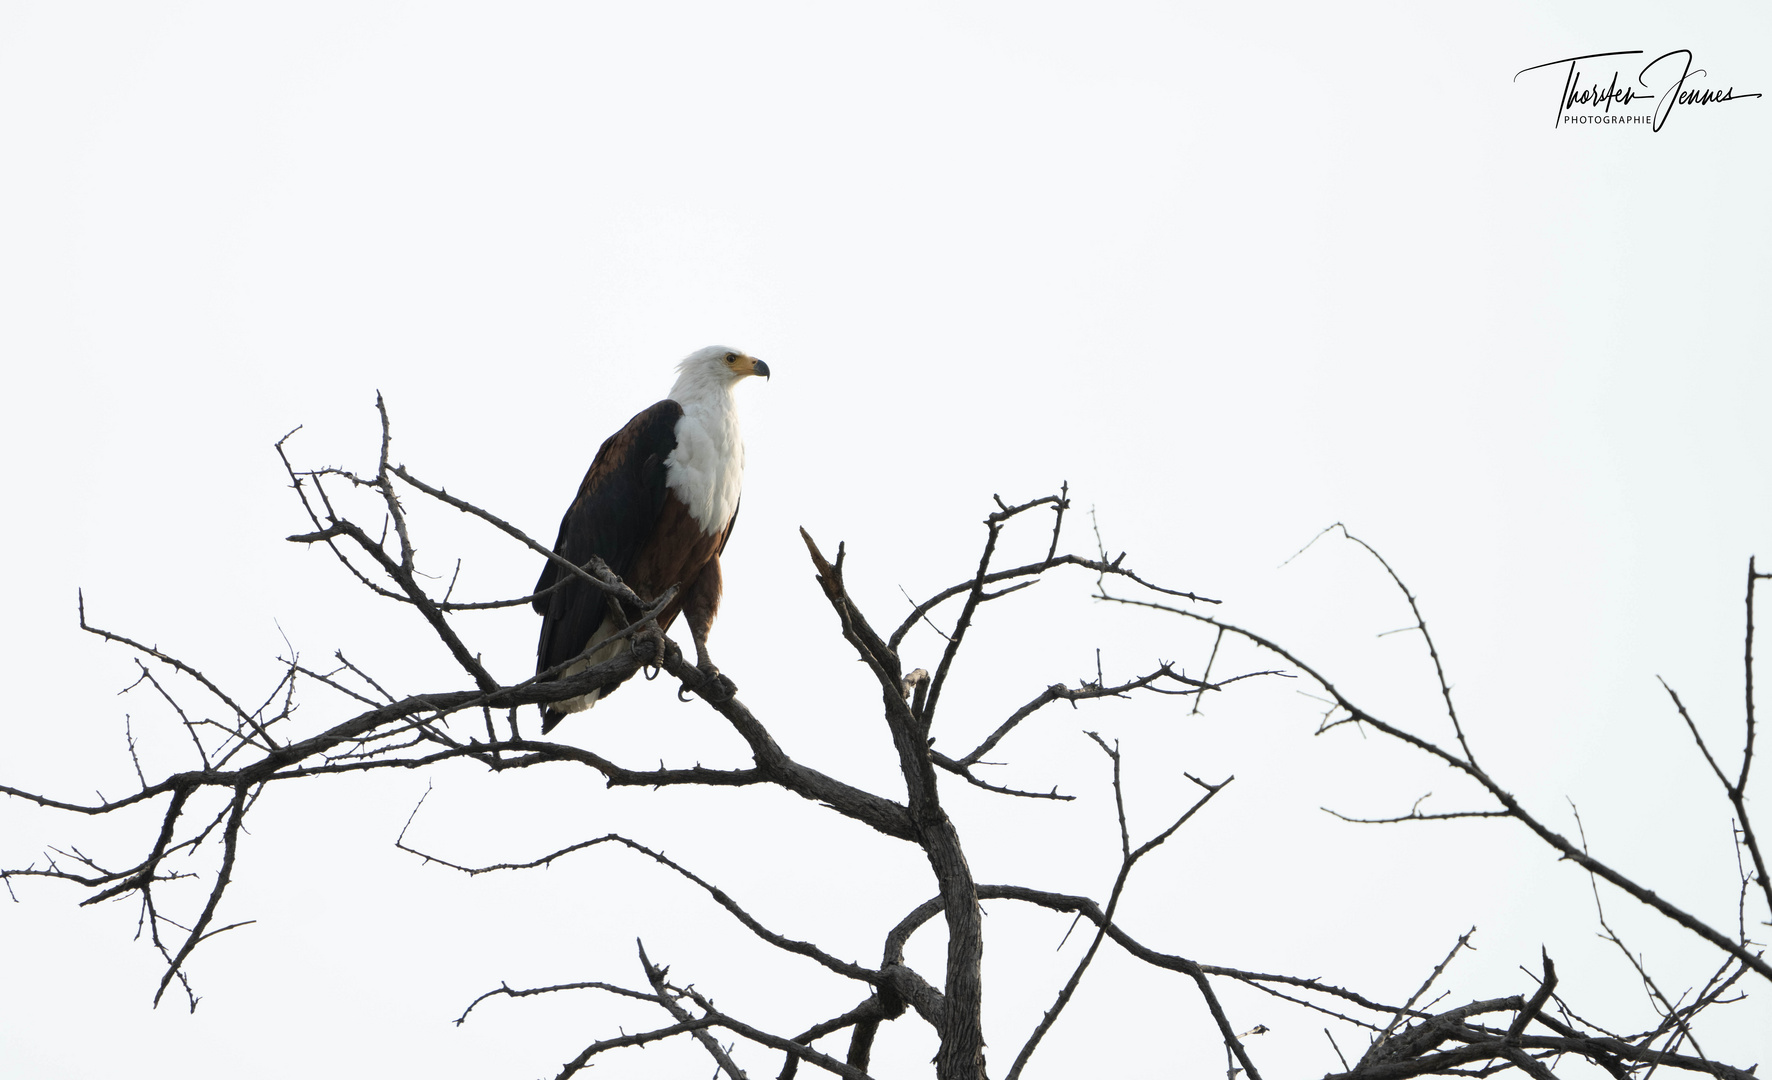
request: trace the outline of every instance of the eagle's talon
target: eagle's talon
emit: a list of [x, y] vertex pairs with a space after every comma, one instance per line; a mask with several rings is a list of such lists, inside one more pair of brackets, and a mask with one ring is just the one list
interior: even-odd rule
[[678, 696], [680, 701], [688, 701], [687, 693], [699, 692], [712, 703], [719, 704], [731, 699], [736, 694], [737, 688], [735, 683], [710, 664], [696, 668], [701, 677], [693, 683], [686, 679], [679, 685]]

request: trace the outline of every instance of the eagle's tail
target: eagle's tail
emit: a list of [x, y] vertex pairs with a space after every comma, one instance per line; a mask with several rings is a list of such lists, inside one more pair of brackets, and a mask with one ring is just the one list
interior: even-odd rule
[[[616, 630], [606, 622], [593, 636], [581, 658], [561, 671], [560, 679], [568, 678], [616, 656], [625, 644], [625, 639], [607, 640]], [[568, 715], [590, 709], [603, 696], [616, 688], [612, 686], [591, 691], [587, 694], [542, 706], [542, 733], [546, 735]]]

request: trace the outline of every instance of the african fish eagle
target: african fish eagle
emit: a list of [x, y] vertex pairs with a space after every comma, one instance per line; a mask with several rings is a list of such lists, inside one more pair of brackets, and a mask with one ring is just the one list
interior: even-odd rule
[[[668, 628], [680, 610], [686, 615], [703, 673], [715, 674], [705, 643], [720, 600], [722, 584], [719, 556], [731, 534], [739, 504], [744, 452], [732, 390], [746, 376], [770, 374], [767, 364], [737, 350], [711, 345], [684, 358], [669, 396], [639, 413], [602, 444], [562, 520], [554, 552], [580, 566], [596, 555], [640, 597], [650, 603], [674, 585], [679, 591], [657, 620], [660, 630]], [[558, 589], [532, 602], [543, 618], [538, 647], [537, 673], [571, 660], [560, 676], [570, 676], [616, 656], [626, 640], [608, 641], [618, 628], [610, 617], [603, 593], [574, 576]], [[544, 735], [568, 714], [588, 709], [614, 686], [542, 707]], [[561, 573], [557, 563], [548, 560], [534, 590], [539, 595], [553, 586]]]

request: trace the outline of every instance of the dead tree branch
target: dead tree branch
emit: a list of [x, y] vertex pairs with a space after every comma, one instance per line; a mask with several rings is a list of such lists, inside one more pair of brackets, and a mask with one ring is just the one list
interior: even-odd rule
[[[196, 1008], [187, 973], [199, 944], [252, 921], [227, 917], [253, 810], [265, 798], [299, 798], [314, 776], [369, 776], [470, 762], [492, 772], [552, 765], [606, 785], [651, 789], [774, 786], [858, 825], [858, 841], [915, 845], [933, 895], [881, 932], [881, 961], [872, 967], [759, 918], [729, 892], [646, 841], [611, 832], [536, 855], [473, 866], [406, 841], [424, 799], [414, 806], [394, 845], [414, 857], [469, 876], [536, 870], [588, 852], [629, 851], [666, 870], [664, 887], [692, 886], [788, 966], [805, 961], [844, 980], [842, 992], [780, 1035], [734, 1017], [638, 948], [645, 989], [587, 980], [480, 993], [455, 1021], [460, 1024], [485, 1000], [587, 991], [661, 1009], [660, 1026], [584, 1043], [557, 1075], [571, 1077], [611, 1051], [690, 1036], [730, 1080], [746, 1077], [746, 1054], [781, 1053], [784, 1080], [806, 1065], [853, 1080], [866, 1080], [882, 1032], [901, 1018], [935, 1033], [937, 1080], [985, 1078], [985, 904], [1021, 903], [1094, 924], [1092, 940], [1012, 1060], [1008, 1080], [1023, 1075], [1109, 941], [1140, 964], [1187, 978], [1224, 1046], [1232, 1073], [1261, 1080], [1246, 1039], [1230, 1021], [1220, 990], [1240, 985], [1374, 1033], [1371, 1050], [1336, 1076], [1361, 1080], [1516, 1071], [1543, 1080], [1561, 1055], [1581, 1056], [1621, 1080], [1663, 1067], [1737, 1080], [1751, 1073], [1704, 1058], [1693, 1023], [1704, 1010], [1739, 998], [1744, 975], [1772, 976], [1744, 916], [1749, 895], [1772, 896], [1746, 792], [1756, 738], [1752, 681], [1754, 584], [1765, 576], [1749, 565], [1746, 739], [1739, 771], [1724, 766], [1671, 686], [1668, 693], [1735, 814], [1743, 918], [1736, 938], [1706, 925], [1551, 830], [1478, 765], [1418, 599], [1374, 548], [1334, 525], [1375, 559], [1404, 596], [1432, 663], [1453, 737], [1449, 748], [1373, 715], [1290, 651], [1262, 636], [1186, 607], [1219, 601], [1149, 582], [1098, 543], [1093, 557], [1061, 550], [1070, 488], [1016, 504], [995, 497], [971, 574], [919, 602], [889, 635], [877, 631], [845, 577], [845, 545], [829, 560], [805, 529], [801, 533], [817, 584], [844, 640], [873, 677], [900, 796], [881, 795], [801, 762], [739, 697], [709, 680], [658, 627], [673, 592], [647, 605], [598, 559], [575, 566], [500, 517], [393, 463], [390, 412], [378, 394], [379, 444], [373, 471], [295, 467], [283, 437], [275, 446], [308, 527], [289, 541], [326, 547], [368, 594], [418, 611], [426, 640], [462, 685], [426, 689], [335, 655], [337, 666], [307, 664], [288, 641], [269, 694], [229, 695], [196, 664], [89, 622], [81, 596], [80, 628], [133, 654], [140, 686], [173, 714], [173, 742], [193, 767], [156, 771], [147, 736], [132, 718], [123, 738], [137, 786], [122, 796], [83, 801], [0, 785], [0, 793], [86, 819], [139, 819], [141, 838], [117, 861], [68, 843], [0, 879], [61, 881], [83, 890], [83, 903], [130, 897], [141, 905], [140, 928], [165, 963], [153, 1001], [177, 981]], [[1086, 732], [1110, 761], [1119, 862], [1105, 900], [1018, 883], [978, 884], [954, 812], [958, 781], [993, 794], [1070, 803], [1079, 796], [1025, 790], [978, 775], [1005, 746], [1050, 734], [1057, 701], [1076, 709], [1148, 695], [1177, 698], [1178, 708], [1257, 676], [1293, 677], [1296, 671], [1323, 687], [1338, 723], [1355, 722], [1409, 745], [1465, 775], [1499, 807], [1391, 816], [1373, 822], [1512, 817], [1554, 850], [1720, 949], [1727, 958], [1698, 992], [1670, 999], [1638, 965], [1658, 1013], [1653, 1030], [1624, 1036], [1580, 1020], [1561, 998], [1549, 954], [1531, 991], [1441, 1008], [1425, 998], [1469, 936], [1399, 1005], [1323, 979], [1203, 963], [1149, 946], [1118, 923], [1134, 867], [1168, 841], [1232, 781], [1209, 784], [1178, 768], [1202, 792], [1148, 841], [1134, 845], [1119, 742]], [[1217, 629], [1200, 679], [1169, 660], [1110, 681], [1097, 651], [1094, 678], [1007, 690], [951, 756], [932, 747], [937, 709], [959, 731], [950, 680], [971, 676], [979, 611], [1073, 568], [1093, 573], [1100, 599], [1168, 611]], [[448, 507], [488, 526], [524, 560], [542, 555], [628, 612], [619, 655], [565, 678], [566, 663], [534, 675], [475, 640], [469, 614], [530, 603], [535, 597], [453, 600], [463, 560], [426, 573], [408, 500]], [[619, 685], [642, 669], [667, 671], [719, 718], [716, 764], [628, 766], [611, 753], [522, 736], [515, 711]], [[1241, 638], [1290, 667], [1213, 678], [1226, 643]], [[1048, 548], [1041, 560], [1005, 569], [995, 566], [1004, 536], [1032, 521]], [[911, 937], [939, 916], [947, 934], [940, 971], [919, 971], [905, 960]], [[899, 650], [920, 623], [940, 638], [933, 670], [908, 667]], [[192, 881], [200, 898], [169, 909], [167, 883]], [[224, 719], [210, 719], [180, 699], [200, 694], [219, 702]], [[817, 1050], [816, 1041], [847, 1031], [844, 1061]], [[1146, 590], [1123, 598], [1106, 593], [1109, 581]], [[510, 711], [508, 734], [495, 730], [492, 710]], [[820, 703], [841, 714], [855, 703]]]

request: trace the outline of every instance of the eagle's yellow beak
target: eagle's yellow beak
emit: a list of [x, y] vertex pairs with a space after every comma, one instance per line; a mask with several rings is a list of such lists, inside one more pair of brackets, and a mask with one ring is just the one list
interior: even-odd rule
[[766, 363], [748, 355], [743, 355], [733, 365], [733, 370], [742, 376], [756, 375], [768, 379], [770, 371]]

